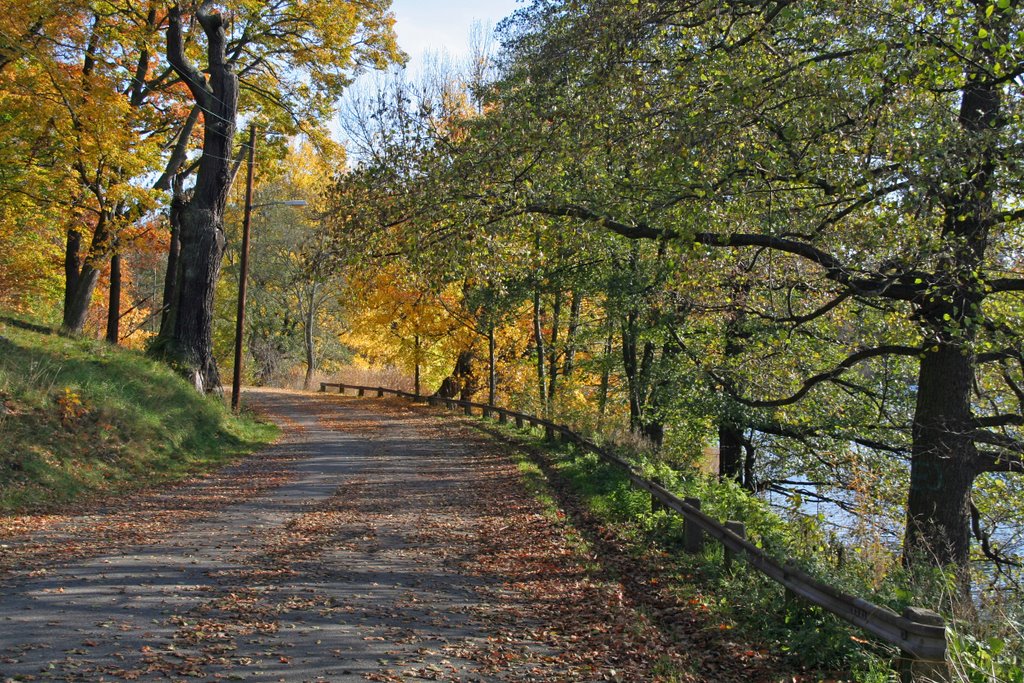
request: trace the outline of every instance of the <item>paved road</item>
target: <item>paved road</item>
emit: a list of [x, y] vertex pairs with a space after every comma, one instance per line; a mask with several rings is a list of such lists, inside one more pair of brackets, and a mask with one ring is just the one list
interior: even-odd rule
[[15, 680], [179, 679], [185, 676], [235, 680], [387, 680], [397, 674], [480, 680], [473, 663], [447, 654], [446, 648], [486, 640], [489, 634], [472, 614], [479, 580], [459, 571], [459, 547], [425, 548], [431, 529], [447, 529], [460, 490], [469, 485], [458, 462], [458, 448], [413, 414], [388, 415], [372, 402], [340, 401], [325, 410], [324, 397], [263, 391], [248, 397], [289, 426], [289, 434], [273, 455], [295, 456], [291, 483], [176, 530], [159, 543], [52, 569], [40, 577], [15, 579], [0, 587], [0, 673]]
[[[734, 672], [737, 648], [684, 610], [661, 603], [652, 622], [652, 601], [643, 597], [642, 570], [608, 568], [559, 512], [554, 515], [525, 490], [515, 464], [502, 447], [456, 421], [442, 421], [405, 402], [259, 390], [245, 397], [287, 428], [283, 441], [232, 472], [122, 506], [123, 516], [140, 507], [153, 509], [125, 522], [122, 542], [110, 538], [118, 512], [75, 518], [27, 537], [3, 539], [0, 567], [17, 567], [0, 580], [0, 681], [242, 680], [247, 681], [628, 681], [767, 680], [758, 669]], [[70, 557], [40, 570], [39, 561], [53, 554], [13, 552], [14, 543], [29, 548], [67, 542]], [[94, 549], [80, 560], [81, 547]]]

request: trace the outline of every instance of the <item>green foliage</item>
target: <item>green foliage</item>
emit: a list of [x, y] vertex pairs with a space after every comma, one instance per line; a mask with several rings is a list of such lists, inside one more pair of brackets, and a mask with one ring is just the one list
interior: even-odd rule
[[70, 340], [51, 334], [25, 329], [24, 323], [13, 321], [0, 324], [0, 400], [3, 406], [0, 425], [0, 510], [11, 511], [53, 508], [93, 496], [111, 494], [176, 479], [207, 470], [260, 447], [275, 438], [278, 430], [249, 416], [233, 417], [220, 398], [200, 396], [170, 369], [139, 354], [89, 340]]
[[950, 659], [958, 680], [973, 683], [990, 683], [995, 680], [1004, 683], [1024, 683], [1024, 650], [1021, 646], [1021, 624], [1007, 623], [1002, 635], [995, 635], [983, 640], [955, 629], [949, 631], [948, 640], [950, 651]]
[[1016, 527], [999, 551], [1019, 553], [1021, 522], [993, 495], [1004, 470], [1020, 471], [1024, 358], [1020, 353], [1020, 256], [1024, 241], [1016, 153], [1021, 135], [1024, 16], [1019, 7], [947, 0], [722, 4], [586, 1], [532, 3], [504, 25], [499, 79], [470, 90], [479, 104], [467, 111], [456, 98], [426, 97], [398, 83], [367, 107], [368, 154], [359, 174], [341, 182], [364, 187], [364, 211], [343, 205], [369, 239], [417, 259], [409, 267], [431, 274], [448, 267], [454, 279], [477, 270], [515, 282], [524, 263], [533, 269], [534, 342], [523, 355], [537, 359], [537, 386], [515, 394], [522, 402], [536, 394], [546, 415], [561, 408], [544, 393], [543, 343], [555, 339], [558, 295], [580, 288], [591, 310], [605, 311], [616, 382], [602, 376], [601, 412], [599, 426], [610, 394], [629, 410], [629, 431], [659, 440], [663, 430], [678, 459], [711, 441], [717, 426], [737, 434], [752, 461], [743, 473], [745, 486], [764, 489], [795, 479], [803, 492], [846, 501], [859, 520], [857, 534], [904, 534], [906, 560], [958, 567], [966, 588], [972, 568], [970, 498], [980, 509], [984, 535], [1000, 525]]

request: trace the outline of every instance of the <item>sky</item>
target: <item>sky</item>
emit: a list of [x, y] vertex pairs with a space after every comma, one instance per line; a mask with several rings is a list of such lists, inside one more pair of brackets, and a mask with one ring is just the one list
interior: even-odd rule
[[[392, 0], [392, 7], [396, 20], [395, 30], [400, 48], [410, 57], [407, 66], [409, 76], [415, 80], [429, 54], [438, 55], [446, 52], [456, 63], [469, 52], [469, 41], [471, 29], [476, 22], [493, 29], [501, 20], [523, 6], [526, 0]], [[358, 93], [376, 88], [375, 81], [381, 74], [373, 71], [364, 71], [349, 89], [349, 93]], [[331, 127], [333, 136], [343, 143], [345, 138], [340, 121], [336, 118]]]
[[416, 71], [425, 53], [446, 51], [454, 57], [466, 54], [470, 29], [475, 21], [494, 25], [522, 5], [516, 0], [393, 0], [392, 6], [396, 19], [396, 31], [400, 47], [411, 57], [410, 68]]

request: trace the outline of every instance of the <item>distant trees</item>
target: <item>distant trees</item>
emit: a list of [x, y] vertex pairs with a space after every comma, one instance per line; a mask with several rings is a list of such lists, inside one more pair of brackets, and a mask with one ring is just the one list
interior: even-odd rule
[[[312, 387], [314, 376], [324, 361], [333, 367], [350, 354], [339, 338], [346, 332], [347, 296], [347, 273], [337, 267], [329, 249], [329, 236], [318, 217], [325, 211], [324, 193], [336, 169], [343, 165], [342, 155], [327, 156], [306, 144], [292, 146], [284, 157], [267, 164], [269, 173], [260, 181], [252, 224], [253, 230], [249, 298], [246, 336], [250, 353], [256, 362], [253, 373], [259, 384], [282, 380], [282, 371], [300, 364], [304, 365], [303, 388]], [[287, 202], [305, 202], [305, 206], [289, 206]], [[230, 281], [234, 283], [237, 272], [232, 268]]]

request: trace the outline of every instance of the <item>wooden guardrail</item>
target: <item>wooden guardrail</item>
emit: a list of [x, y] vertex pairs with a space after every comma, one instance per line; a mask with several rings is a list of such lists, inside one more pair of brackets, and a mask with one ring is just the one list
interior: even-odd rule
[[424, 397], [400, 390], [335, 383], [321, 383], [320, 392], [336, 387], [343, 395], [348, 389], [363, 397], [368, 393], [381, 397], [391, 395], [445, 407], [450, 410], [461, 409], [468, 416], [478, 409], [484, 417], [496, 417], [501, 424], [514, 420], [519, 429], [526, 426], [543, 428], [548, 439], [573, 443], [593, 453], [622, 471], [635, 488], [648, 492], [656, 503], [681, 515], [685, 519], [684, 545], [688, 552], [699, 552], [706, 535], [724, 546], [726, 563], [739, 558], [783, 586], [787, 591], [831, 612], [848, 622], [901, 649], [907, 659], [903, 680], [948, 680], [947, 647], [944, 618], [931, 610], [907, 607], [902, 614], [845, 593], [812, 577], [789, 561], [780, 562], [746, 539], [743, 524], [732, 520], [722, 524], [700, 511], [700, 500], [679, 498], [657, 483], [642, 477], [623, 459], [583, 437], [566, 426], [535, 416], [485, 404], [437, 397]]

